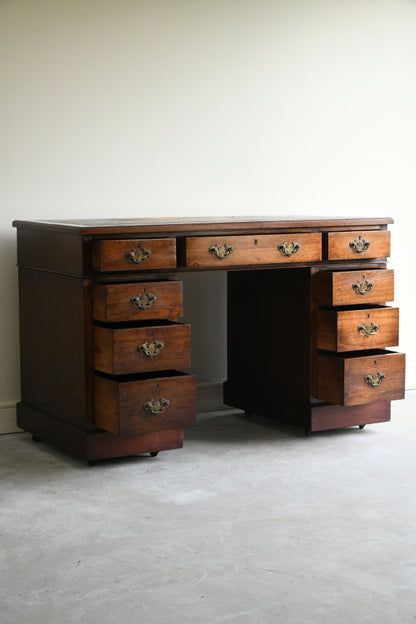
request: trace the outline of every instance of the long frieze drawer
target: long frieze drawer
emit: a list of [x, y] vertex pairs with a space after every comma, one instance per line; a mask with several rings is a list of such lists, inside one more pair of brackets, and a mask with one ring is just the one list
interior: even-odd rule
[[336, 356], [323, 353], [318, 353], [317, 370], [316, 398], [329, 403], [348, 406], [400, 399], [404, 398], [405, 370], [405, 354], [380, 350], [375, 350], [361, 354], [356, 352]]
[[230, 266], [238, 266], [296, 263], [320, 261], [322, 257], [321, 233], [315, 233], [272, 235], [258, 235], [199, 237], [190, 237], [180, 240], [179, 265], [186, 267], [214, 267], [218, 268]]
[[155, 375], [150, 378], [142, 376], [130, 376], [119, 379], [96, 375], [94, 381], [94, 416], [95, 424], [105, 430], [118, 435], [131, 435], [156, 431], [181, 429], [194, 425], [196, 417], [196, 385], [194, 376], [183, 374], [173, 370], [169, 376], [159, 376]]
[[176, 320], [183, 312], [183, 286], [181, 281], [163, 281], [157, 282], [127, 283], [129, 284], [101, 283], [94, 284], [93, 291], [93, 314], [95, 320], [106, 322], [138, 321], [154, 319], [165, 319]]
[[337, 352], [389, 347], [398, 345], [399, 323], [399, 309], [390, 307], [370, 308], [360, 307], [352, 309], [322, 309], [318, 311], [317, 334], [317, 346], [321, 349]]
[[327, 258], [330, 260], [342, 260], [370, 258], [384, 258], [390, 256], [390, 231], [385, 230], [383, 231], [366, 231], [344, 232], [329, 232], [324, 239], [325, 245], [327, 249]]
[[382, 304], [394, 300], [394, 271], [385, 269], [377, 269], [375, 270], [361, 271], [332, 272], [321, 271], [314, 276], [314, 298], [317, 303], [323, 305], [336, 306], [353, 305]]
[[162, 325], [143, 327], [116, 327], [94, 326], [94, 369], [113, 375], [119, 375], [190, 367], [190, 325], [180, 324]]
[[145, 239], [139, 240], [135, 239], [119, 240], [98, 240], [93, 242], [92, 253], [92, 267], [94, 271], [104, 272], [111, 271], [131, 271], [155, 269], [176, 268], [176, 239], [172, 238], [166, 238], [164, 239]]

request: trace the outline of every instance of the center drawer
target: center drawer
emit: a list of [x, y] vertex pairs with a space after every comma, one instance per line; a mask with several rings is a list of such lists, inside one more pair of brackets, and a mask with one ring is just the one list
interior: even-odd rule
[[128, 327], [124, 324], [119, 327], [94, 326], [94, 368], [112, 375], [119, 375], [139, 372], [156, 371], [180, 368], [186, 368], [190, 366], [190, 325], [162, 322], [158, 323], [153, 322], [147, 326], [136, 326]]
[[135, 435], [143, 433], [180, 429], [194, 425], [196, 417], [196, 384], [194, 376], [174, 371], [166, 371], [163, 376], [159, 374], [133, 375], [114, 378], [96, 374], [94, 380], [94, 418], [95, 424], [105, 430], [118, 435]]
[[290, 233], [277, 235], [258, 235], [195, 237], [182, 238], [179, 242], [179, 265], [185, 267], [210, 267], [221, 268], [229, 266], [238, 266], [297, 263], [318, 261], [322, 259], [321, 233]]

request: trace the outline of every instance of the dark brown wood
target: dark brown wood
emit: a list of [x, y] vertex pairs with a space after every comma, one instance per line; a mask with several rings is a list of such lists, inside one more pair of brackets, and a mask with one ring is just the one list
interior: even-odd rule
[[83, 246], [83, 239], [74, 232], [63, 231], [57, 232], [46, 230], [30, 229], [22, 228], [18, 230], [17, 241], [17, 258], [19, 267], [33, 268], [71, 275], [82, 276], [87, 262], [85, 249]]
[[229, 217], [173, 218], [153, 219], [149, 218], [127, 219], [94, 219], [29, 221], [15, 220], [12, 225], [17, 228], [42, 229], [56, 231], [72, 231], [85, 235], [106, 235], [110, 232], [115, 235], [133, 233], [146, 234], [171, 232], [177, 234], [183, 232], [210, 232], [223, 231], [227, 232], [248, 230], [253, 231], [277, 232], [283, 229], [287, 231], [299, 230], [305, 232], [309, 228], [330, 229], [341, 230], [382, 228], [395, 222], [391, 217], [372, 217], [368, 218], [358, 217], [341, 217], [329, 218], [325, 216], [309, 217], [298, 217], [279, 215], [281, 216]]
[[[95, 422], [97, 426], [118, 435], [136, 435], [142, 433], [183, 428], [192, 426], [195, 422], [196, 404], [196, 385], [194, 376], [182, 374], [175, 372], [168, 376], [135, 377], [118, 379], [95, 375]], [[164, 411], [158, 414], [154, 414], [145, 407], [147, 401], [157, 401], [164, 398], [169, 404]]]
[[[166, 238], [162, 239], [138, 239], [116, 240], [98, 240], [93, 242], [92, 247], [92, 267], [94, 271], [102, 272], [117, 271], [147, 271], [157, 269], [167, 269], [176, 267], [176, 240], [172, 238]], [[129, 258], [128, 253], [134, 251], [145, 250], [150, 255], [140, 263], [135, 262]]]
[[17, 422], [19, 427], [35, 435], [41, 441], [54, 446], [68, 453], [88, 461], [92, 461], [151, 453], [157, 453], [161, 451], [182, 448], [183, 444], [183, 429], [147, 433], [131, 436], [118, 436], [100, 429], [86, 430], [73, 426], [66, 422], [60, 421], [46, 413], [34, 409], [20, 402], [17, 406]]
[[[20, 301], [22, 400], [18, 406], [18, 423], [23, 429], [85, 459], [94, 460], [182, 447], [183, 428], [195, 422], [195, 379], [175, 369], [189, 367], [190, 327], [176, 324], [183, 311], [183, 295], [179, 272], [228, 269], [228, 378], [224, 386], [224, 402], [250, 412], [256, 412], [311, 431], [388, 420], [391, 399], [403, 396], [404, 355], [381, 353], [374, 360], [382, 363], [386, 378], [381, 386], [362, 389], [360, 383], [369, 363], [366, 345], [389, 346], [397, 341], [397, 309], [380, 308], [380, 304], [393, 300], [393, 272], [386, 269], [385, 259], [389, 253], [389, 218], [222, 217], [209, 219], [125, 219], [34, 222], [17, 221]], [[381, 326], [376, 337], [355, 336], [362, 315]], [[150, 399], [169, 398], [166, 409], [154, 414], [143, 406]], [[217, 259], [208, 248], [226, 243], [234, 248], [231, 255]], [[375, 282], [367, 295], [356, 295], [351, 285], [365, 279]], [[370, 241], [369, 251], [354, 253], [349, 244], [356, 237]], [[277, 247], [284, 243], [299, 243], [297, 253], [287, 256]], [[325, 364], [327, 353], [317, 348], [337, 350], [353, 348]], [[141, 345], [157, 351], [156, 341], [165, 345], [153, 358], [136, 349]], [[147, 249], [137, 264], [128, 252]], [[322, 404], [322, 400], [343, 403], [348, 406]]]
[[[180, 262], [182, 266], [195, 268], [210, 267], [222, 268], [233, 266], [243, 267], [258, 264], [262, 265], [273, 264], [286, 264], [321, 261], [321, 233], [296, 234], [292, 236], [282, 235], [269, 235], [239, 236], [231, 235], [227, 236], [191, 237], [181, 239], [178, 244], [180, 248]], [[292, 255], [287, 255], [278, 248], [282, 245], [290, 244], [294, 242], [299, 245], [299, 250]], [[225, 245], [231, 250], [230, 254], [222, 258], [217, 257], [211, 250], [217, 246], [220, 247]]]
[[[362, 269], [352, 271], [321, 271], [314, 276], [315, 284], [314, 292], [316, 302], [321, 305], [334, 306], [356, 305], [381, 304], [394, 300], [394, 270], [368, 270]], [[359, 294], [354, 290], [353, 285], [367, 280], [374, 285], [366, 294]]]
[[177, 449], [183, 447], [184, 429], [175, 429], [172, 430], [153, 432], [137, 435], [123, 436], [119, 436], [103, 431], [91, 432], [87, 432], [86, 441], [86, 456], [88, 460], [93, 461], [127, 456], [131, 456], [150, 453], [157, 453], [161, 451]]
[[[370, 232], [363, 230], [350, 232], [329, 232], [324, 235], [324, 258], [330, 260], [362, 260], [368, 258], [384, 258], [390, 256], [390, 231], [385, 230], [381, 231]], [[369, 245], [367, 249], [358, 252], [354, 248], [354, 243], [366, 241]]]
[[92, 373], [88, 363], [89, 324], [85, 312], [85, 299], [88, 291], [91, 287], [89, 281], [68, 276], [19, 268], [20, 312], [21, 376], [21, 401], [58, 419], [79, 426], [85, 426], [90, 410], [88, 402], [88, 378]]
[[[405, 354], [382, 350], [358, 352], [351, 352], [344, 354], [332, 355], [322, 352], [318, 354], [318, 369], [317, 384], [315, 397], [329, 403], [348, 406], [353, 405], [395, 400], [404, 398], [405, 368]], [[368, 374], [384, 373], [385, 378], [381, 385], [374, 387], [368, 384], [365, 379]]]
[[[162, 282], [126, 283], [128, 284], [101, 283], [95, 284], [93, 289], [94, 309], [94, 319], [105, 322], [140, 321], [163, 319], [167, 319], [175, 321], [183, 314], [183, 287], [182, 282], [177, 281]], [[146, 295], [155, 295], [156, 301], [150, 307], [143, 309], [131, 301], [136, 297]]]
[[[322, 309], [318, 311], [317, 324], [317, 347], [321, 349], [340, 352], [396, 346], [398, 342], [399, 320], [399, 308], [387, 307], [369, 307], [359, 306], [358, 308], [330, 309]], [[370, 331], [366, 333], [358, 328], [370, 325]], [[375, 328], [376, 333], [371, 334], [372, 323]]]
[[[127, 327], [123, 325], [115, 328], [102, 326], [95, 326], [94, 331], [94, 365], [95, 369], [114, 375], [122, 375], [136, 372], [157, 371], [181, 368], [186, 368], [190, 366], [190, 325], [181, 324], [159, 325], [153, 324], [147, 327]], [[141, 345], [151, 345], [158, 343], [162, 346], [160, 352], [153, 356], [146, 355], [146, 348], [139, 349]]]
[[[237, 405], [230, 400], [231, 393], [235, 399], [239, 392], [247, 399], [247, 395], [252, 396], [244, 409], [261, 413], [267, 411], [268, 415], [279, 412], [278, 398], [309, 402], [310, 392], [310, 364], [309, 359], [310, 337], [310, 269], [286, 269], [267, 270], [256, 273], [251, 271], [233, 272], [228, 273], [228, 386], [227, 403], [241, 408], [241, 402]], [[263, 401], [262, 396], [267, 396], [267, 400]]]
[[378, 402], [374, 403], [347, 407], [333, 405], [319, 404], [312, 405], [311, 416], [311, 432], [354, 426], [360, 426], [368, 424], [384, 422], [390, 421], [390, 402]]

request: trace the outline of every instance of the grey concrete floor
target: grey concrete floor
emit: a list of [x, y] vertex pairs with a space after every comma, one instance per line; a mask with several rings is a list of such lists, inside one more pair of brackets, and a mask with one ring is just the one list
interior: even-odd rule
[[91, 468], [43, 444], [35, 444], [27, 433], [1, 436], [1, 595], [0, 620], [2, 624], [135, 624], [146, 623], [341, 624], [415, 624], [416, 618], [416, 391], [412, 391], [404, 402], [393, 403], [393, 422], [316, 434], [308, 439], [295, 430], [260, 418], [251, 420], [241, 413], [219, 413], [201, 416], [197, 428], [187, 431], [184, 449], [162, 453], [156, 458], [142, 457], [103, 462]]

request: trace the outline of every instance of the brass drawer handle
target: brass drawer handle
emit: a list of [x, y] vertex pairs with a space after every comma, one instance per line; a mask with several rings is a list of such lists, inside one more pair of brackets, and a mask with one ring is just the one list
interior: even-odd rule
[[374, 387], [379, 386], [382, 384], [386, 377], [387, 376], [383, 373], [379, 372], [373, 374], [369, 374], [365, 376], [365, 382]]
[[157, 356], [162, 351], [164, 347], [164, 343], [155, 340], [153, 343], [149, 343], [145, 342], [137, 347], [137, 350], [141, 352], [146, 356], [150, 358]]
[[233, 251], [233, 246], [232, 246], [225, 243], [223, 245], [219, 245], [217, 244], [209, 248], [209, 252], [216, 256], [217, 258], [221, 260], [225, 258], [230, 255]]
[[368, 337], [377, 334], [380, 326], [373, 322], [371, 322], [368, 324], [364, 323], [358, 327], [358, 331], [362, 333], [366, 336]]
[[362, 281], [358, 281], [352, 285], [353, 290], [358, 294], [360, 295], [364, 295], [370, 292], [374, 285], [374, 282], [368, 281], [370, 280], [365, 279], [365, 275], [363, 275], [363, 279]]
[[139, 264], [145, 262], [150, 256], [152, 252], [152, 251], [145, 248], [139, 245], [137, 250], [132, 250], [127, 252], [126, 255], [128, 259], [137, 264]]
[[161, 398], [159, 399], [151, 399], [145, 402], [143, 406], [145, 410], [151, 413], [151, 414], [158, 415], [165, 411], [170, 405], [170, 399]]
[[130, 300], [133, 305], [137, 305], [140, 309], [145, 309], [150, 307], [155, 303], [157, 299], [157, 295], [155, 295], [150, 293], [146, 293], [142, 295], [137, 295]]
[[291, 243], [287, 243], [285, 242], [278, 246], [279, 251], [285, 255], [287, 256], [291, 256], [295, 254], [300, 250], [301, 246], [302, 245], [298, 243], [293, 241]]
[[357, 239], [354, 239], [356, 240], [350, 242], [349, 245], [352, 250], [359, 254], [365, 252], [370, 246], [370, 241], [367, 241], [359, 236], [357, 241]]

